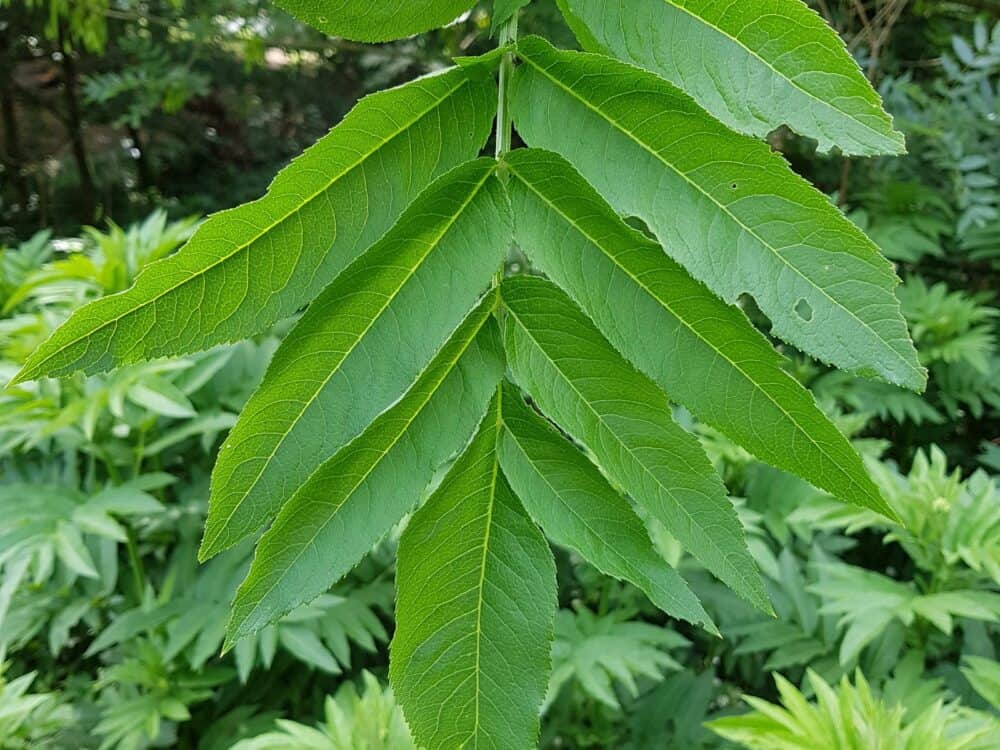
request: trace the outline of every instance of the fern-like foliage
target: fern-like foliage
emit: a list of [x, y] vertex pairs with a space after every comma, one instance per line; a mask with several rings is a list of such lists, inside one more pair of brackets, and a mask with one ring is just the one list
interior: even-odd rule
[[962, 668], [962, 672], [978, 694], [990, 704], [995, 710], [1000, 710], [1000, 663], [988, 658], [973, 656], [966, 656], [964, 660], [965, 664]]
[[229, 680], [231, 672], [223, 668], [209, 668], [196, 673], [164, 659], [162, 645], [148, 639], [135, 639], [126, 645], [123, 659], [101, 670], [96, 686], [99, 691], [98, 704], [101, 716], [93, 731], [102, 737], [101, 749], [136, 750], [169, 739], [176, 724], [190, 719], [190, 707], [212, 698], [214, 687]]
[[831, 372], [818, 378], [812, 386], [818, 397], [836, 402], [856, 411], [890, 421], [940, 424], [949, 419], [958, 419], [967, 411], [980, 418], [990, 409], [1000, 408], [1000, 359], [998, 355], [996, 325], [1000, 313], [990, 293], [971, 294], [951, 289], [943, 282], [930, 285], [920, 276], [912, 276], [898, 289], [902, 308], [919, 349], [921, 360], [930, 370], [930, 388], [924, 397], [889, 384], [859, 380], [841, 372]]
[[838, 625], [844, 629], [839, 652], [841, 664], [853, 664], [863, 648], [883, 634], [894, 620], [908, 627], [918, 619], [926, 620], [946, 636], [952, 636], [958, 617], [993, 623], [1000, 620], [1000, 594], [990, 591], [957, 588], [938, 592], [925, 592], [913, 583], [896, 581], [884, 575], [841, 563], [828, 563], [819, 568], [819, 581], [810, 588], [823, 600], [822, 613], [838, 616]]
[[810, 670], [807, 680], [817, 700], [813, 702], [778, 673], [774, 675], [781, 701], [780, 706], [748, 695], [744, 699], [755, 711], [747, 715], [714, 720], [707, 725], [719, 735], [752, 750], [811, 750], [822, 747], [831, 750], [989, 750], [1000, 740], [1000, 723], [992, 716], [939, 700], [919, 713], [908, 712], [903, 706], [885, 701], [876, 696], [860, 671], [856, 672], [853, 683], [845, 676], [835, 688]]
[[660, 681], [667, 670], [678, 670], [681, 666], [668, 652], [688, 646], [688, 641], [673, 630], [629, 619], [628, 613], [621, 611], [600, 616], [580, 607], [575, 611], [562, 610], [557, 614], [553, 647], [553, 670], [546, 702], [554, 700], [562, 689], [581, 689], [585, 695], [613, 709], [622, 707], [615, 686], [633, 699], [638, 695], [640, 679]]
[[[392, 610], [392, 584], [384, 581], [364, 582], [341, 583], [333, 592], [323, 594], [307, 605], [300, 606], [281, 619], [240, 642], [232, 654], [239, 680], [246, 683], [255, 667], [270, 668], [279, 650], [310, 667], [329, 674], [339, 674], [351, 667], [352, 650], [358, 649], [372, 653], [389, 639], [382, 621]], [[149, 592], [145, 601], [137, 608], [123, 612], [89, 645], [88, 654], [96, 654], [123, 644], [140, 635], [152, 636], [160, 646], [164, 660], [172, 661], [179, 657], [193, 670], [200, 670], [217, 657], [225, 637], [225, 623], [232, 598], [249, 565], [248, 551], [245, 546], [217, 558], [199, 571], [173, 572], [190, 581], [182, 590], [157, 596]], [[188, 569], [194, 564], [193, 556], [174, 563]], [[181, 546], [180, 552], [190, 555], [191, 549]]]
[[328, 696], [325, 702], [325, 721], [317, 727], [310, 727], [290, 720], [277, 720], [277, 730], [240, 741], [232, 746], [232, 750], [417, 750], [403, 717], [402, 711], [396, 702], [390, 688], [382, 686], [372, 674], [363, 672], [360, 692], [351, 681], [346, 683], [332, 696]]
[[935, 576], [938, 585], [949, 587], [1000, 585], [1000, 495], [994, 478], [981, 469], [963, 480], [960, 469], [950, 469], [945, 455], [938, 447], [932, 447], [929, 452], [918, 451], [908, 474], [904, 475], [890, 465], [871, 463], [873, 474], [899, 518], [901, 524], [886, 524], [885, 520], [873, 514], [846, 508], [818, 493], [790, 514], [789, 521], [814, 529], [843, 529], [850, 532], [873, 527], [881, 528], [887, 542], [899, 542], [920, 570]]
[[985, 304], [992, 295], [973, 295], [951, 290], [943, 283], [929, 285], [920, 277], [910, 277], [898, 291], [903, 312], [910, 324], [911, 330], [925, 363], [963, 364], [982, 372], [989, 371], [989, 359], [996, 349], [996, 343], [992, 331], [993, 322], [999, 314], [997, 309]]
[[28, 673], [12, 679], [6, 677], [9, 666], [5, 660], [5, 649], [0, 648], [0, 745], [11, 750], [28, 750], [49, 745], [58, 736], [61, 730], [73, 720], [73, 711], [69, 706], [63, 705], [55, 694], [31, 691], [37, 674]]

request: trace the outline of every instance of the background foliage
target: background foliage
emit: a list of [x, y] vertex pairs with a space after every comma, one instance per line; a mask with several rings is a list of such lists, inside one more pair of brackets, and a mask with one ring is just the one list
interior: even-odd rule
[[[825, 1], [815, 5], [842, 33], [908, 137], [908, 156], [867, 161], [816, 155], [813, 143], [779, 130], [769, 140], [879, 242], [904, 279], [900, 299], [931, 382], [925, 396], [822, 369], [793, 351], [794, 375], [808, 385], [866, 456], [874, 476], [905, 528], [832, 500], [799, 480], [758, 463], [715, 432], [679, 413], [708, 448], [738, 505], [779, 617], [768, 619], [712, 579], [664, 531], [655, 541], [687, 578], [722, 630], [723, 640], [664, 618], [636, 588], [606, 577], [573, 555], [557, 549], [560, 601], [552, 678], [543, 719], [543, 746], [579, 748], [994, 748], [1000, 745], [1000, 488], [1000, 361], [996, 291], [1000, 288], [1000, 25], [990, 3]], [[134, 366], [106, 375], [22, 385], [0, 394], [0, 747], [407, 748], [413, 744], [385, 681], [395, 555], [392, 539], [373, 551], [345, 582], [219, 658], [228, 604], [249, 563], [250, 548], [239, 545], [202, 567], [195, 562], [216, 448], [259, 378], [287, 323], [259, 339], [192, 357]], [[325, 38], [255, 0], [31, 0], [1, 0], [0, 5], [0, 157], [0, 376], [8, 380], [42, 339], [83, 302], [126, 288], [145, 265], [175, 250], [192, 232], [198, 216], [258, 195], [277, 166], [327, 130], [361, 94], [439, 67], [446, 56], [486, 51], [491, 20], [486, 7], [431, 35], [369, 48]], [[523, 25], [572, 45], [550, 2], [530, 4]]]

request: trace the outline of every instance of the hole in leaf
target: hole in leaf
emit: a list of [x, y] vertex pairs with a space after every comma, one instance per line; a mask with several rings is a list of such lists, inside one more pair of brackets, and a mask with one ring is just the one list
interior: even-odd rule
[[738, 184], [736, 182], [732, 182], [734, 183], [731, 183], [731, 188], [732, 190], [736, 190], [738, 188]]
[[806, 322], [810, 322], [813, 317], [813, 309], [806, 299], [800, 298], [796, 303], [794, 309], [799, 318]]
[[641, 217], [631, 215], [625, 217], [625, 221], [629, 226], [645, 235], [647, 238], [655, 239], [655, 235], [649, 227]]

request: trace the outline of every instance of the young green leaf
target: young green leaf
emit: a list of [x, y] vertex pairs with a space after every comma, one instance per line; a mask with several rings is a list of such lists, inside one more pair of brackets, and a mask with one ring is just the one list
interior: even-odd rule
[[227, 548], [262, 526], [322, 462], [363, 431], [370, 421], [403, 394], [488, 286], [511, 243], [512, 230], [508, 201], [495, 175], [495, 161], [482, 159], [455, 168], [422, 193], [385, 237], [347, 269], [315, 301], [276, 352], [262, 384], [245, 407], [236, 426], [222, 446], [213, 476], [211, 501], [201, 553], [203, 559]]
[[494, 0], [493, 5], [493, 11], [491, 23], [491, 30], [494, 32], [502, 25], [512, 18], [525, 6], [531, 1], [529, 0]]
[[815, 357], [857, 374], [872, 375], [916, 390], [925, 386], [926, 374], [919, 364], [894, 292], [899, 279], [871, 241], [763, 142], [734, 134], [701, 110], [689, 97], [656, 76], [602, 56], [558, 51], [539, 38], [528, 38], [519, 44], [522, 63], [517, 73], [513, 107], [518, 131], [529, 144], [563, 153], [618, 211], [643, 218], [674, 258], [728, 302], [735, 302], [743, 292], [751, 294], [771, 321], [775, 334]]
[[274, 0], [275, 4], [302, 21], [331, 36], [341, 37], [355, 41], [378, 42], [400, 39], [443, 26], [453, 21], [475, 4], [474, 0], [380, 0], [376, 2], [369, 0]]
[[414, 385], [398, 403], [375, 419], [365, 432], [320, 467], [281, 510], [274, 524], [260, 540], [251, 569], [236, 595], [227, 635], [227, 647], [270, 623], [298, 605], [310, 601], [349, 571], [417, 502], [439, 466], [462, 447], [478, 424], [503, 370], [499, 336], [492, 318], [496, 293], [491, 293], [470, 315]]
[[904, 138], [894, 127], [880, 100], [840, 38], [816, 12], [799, 0], [764, 0], [752, 3], [724, 3], [708, 0], [558, 0], [563, 12], [585, 49], [601, 52], [652, 71], [685, 91], [718, 120], [737, 131], [761, 138], [784, 124], [800, 134], [817, 139], [820, 152], [836, 147], [850, 155], [904, 154]]
[[731, 588], [763, 611], [772, 611], [763, 584], [746, 544], [741, 525], [723, 484], [695, 438], [674, 423], [668, 398], [656, 385], [621, 357], [573, 302], [555, 286], [543, 279], [524, 276], [506, 279], [501, 292], [506, 312], [505, 346], [515, 379], [550, 417], [577, 440], [588, 447], [606, 473], [679, 540], [684, 547]]
[[894, 517], [847, 440], [817, 407], [811, 395], [781, 368], [781, 358], [738, 309], [727, 305], [694, 280], [655, 243], [629, 227], [563, 158], [548, 152], [526, 149], [508, 155], [509, 187], [517, 218], [517, 239], [534, 264], [572, 296], [615, 347], [679, 403], [765, 461], [808, 480], [841, 499]]
[[500, 749], [535, 747], [538, 731], [538, 715], [548, 681], [556, 597], [555, 565], [545, 539], [524, 512], [498, 467], [497, 446], [501, 428], [500, 398], [495, 398], [475, 438], [448, 474], [437, 491], [412, 518], [399, 544], [397, 568], [397, 627], [391, 648], [390, 680], [419, 746], [435, 749], [470, 747]]
[[553, 541], [576, 551], [607, 575], [631, 582], [647, 594], [653, 603], [668, 614], [698, 624], [717, 634], [715, 626], [682, 577], [658, 555], [641, 520], [629, 504], [607, 481], [590, 461], [550, 425], [528, 408], [512, 386], [504, 385], [502, 408], [504, 431], [500, 446], [500, 461], [505, 475], [527, 511]]
[[277, 175], [264, 198], [212, 216], [177, 254], [148, 266], [130, 290], [98, 300], [80, 309], [30, 356], [14, 382], [81, 371], [92, 373], [156, 357], [187, 353], [247, 337], [301, 308], [362, 252], [383, 235], [417, 194], [438, 175], [477, 155], [489, 134], [496, 105], [496, 85], [475, 66], [419, 79], [404, 86], [365, 98], [341, 123]]

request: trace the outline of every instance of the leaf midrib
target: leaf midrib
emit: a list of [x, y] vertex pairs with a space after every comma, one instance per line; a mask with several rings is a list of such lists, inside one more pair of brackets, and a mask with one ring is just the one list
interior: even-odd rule
[[[112, 325], [117, 325], [120, 320], [136, 313], [155, 303], [161, 298], [204, 276], [214, 268], [245, 251], [278, 226], [301, 212], [305, 207], [325, 193], [337, 182], [350, 172], [360, 167], [389, 143], [439, 107], [460, 89], [469, 83], [468, 77], [462, 77], [457, 83], [434, 101], [432, 105], [415, 115], [394, 130], [374, 148], [364, 154], [332, 176], [322, 188], [317, 190], [297, 206], [266, 226], [250, 239], [239, 245], [198, 272], [165, 289], [124, 312], [105, 321], [96, 327], [72, 339], [56, 350], [33, 365], [31, 372], [39, 372], [45, 364], [68, 348], [99, 332]], [[247, 205], [254, 205], [270, 197], [270, 190], [261, 198]], [[193, 236], [188, 244], [197, 237]], [[233, 211], [240, 210], [236, 206]]]
[[482, 618], [486, 573], [493, 519], [496, 502], [496, 494], [499, 471], [499, 457], [496, 443], [501, 436], [502, 414], [502, 404], [498, 397], [496, 420], [493, 426], [494, 436], [494, 444], [492, 448], [493, 458], [489, 491], [489, 507], [486, 518], [479, 580], [477, 586], [475, 640], [475, 660], [474, 664], [475, 686], [475, 714], [474, 723], [469, 735], [470, 739], [474, 739], [478, 742], [478, 737], [481, 714], [481, 663], [483, 632], [482, 627]]
[[[447, 362], [447, 367], [442, 369], [442, 374], [433, 381], [433, 388], [428, 388], [426, 394], [405, 420], [388, 445], [378, 451], [368, 467], [349, 488], [329, 518], [292, 559], [287, 565], [281, 576], [259, 597], [257, 602], [245, 618], [244, 622], [249, 621], [259, 610], [263, 601], [269, 596], [284, 578], [284, 573], [291, 569], [300, 559], [305, 549], [311, 545], [326, 528], [391, 451], [399, 442], [426, 407], [447, 377], [452, 373], [459, 360], [466, 353], [489, 318], [489, 314], [484, 311], [483, 317], [476, 329], [471, 331], [459, 350]], [[310, 478], [324, 469], [322, 464], [313, 473]], [[350, 450], [351, 442], [343, 450]], [[309, 482], [308, 478], [303, 486]]]
[[[664, 3], [689, 16], [720, 35], [730, 40], [760, 62], [777, 76], [801, 92], [815, 102], [843, 116], [867, 130], [878, 138], [889, 142], [896, 146], [900, 145], [897, 140], [877, 130], [863, 121], [852, 116], [847, 112], [816, 96], [766, 60], [761, 55], [725, 30], [703, 17], [696, 14], [688, 8], [677, 5], [673, 0], [663, 0]], [[891, 123], [887, 123], [891, 132], [892, 130]]]
[[212, 541], [216, 540], [258, 484], [274, 457], [303, 415], [310, 407], [344, 363], [365, 338], [368, 333], [411, 280], [432, 252], [439, 246], [442, 239], [453, 226], [495, 171], [495, 167], [486, 172], [470, 191], [468, 196], [436, 234], [433, 241], [426, 243], [426, 249], [390, 295], [386, 295], [382, 304], [341, 357], [315, 389], [313, 393], [290, 422], [289, 428], [285, 430], [270, 452], [257, 474], [225, 519]]
[[866, 498], [869, 494], [850, 474], [843, 470], [838, 461], [833, 459], [812, 437], [784, 407], [781, 403], [773, 398], [770, 393], [761, 389], [749, 374], [737, 363], [731, 359], [675, 311], [668, 300], [661, 298], [619, 261], [617, 257], [605, 250], [602, 245], [581, 226], [538, 190], [518, 172], [515, 165], [508, 164], [510, 171], [518, 176], [522, 184], [536, 194], [538, 198], [578, 231], [586, 240], [610, 260], [638, 286], [656, 302], [668, 311], [670, 315], [743, 376], [756, 392], [763, 394], [769, 403], [776, 407], [820, 452], [829, 461], [837, 468], [850, 484], [860, 490]]
[[[529, 57], [522, 55], [522, 59], [544, 75], [549, 80], [602, 119], [608, 122], [656, 160], [690, 185], [693, 189], [716, 205], [719, 210], [744, 231], [751, 236], [780, 261], [785, 267], [803, 280], [811, 289], [815, 289], [835, 307], [840, 309], [883, 344], [897, 361], [902, 363], [905, 368], [922, 380], [923, 373], [906, 360], [903, 355], [892, 347], [867, 323], [833, 297], [822, 287], [817, 285], [799, 269], [788, 261], [781, 252], [744, 223], [724, 205], [634, 133], [627, 129], [608, 114], [575, 91]], [[857, 256], [853, 256], [873, 267], [873, 263]]]
[[[563, 380], [576, 395], [606, 432], [641, 469], [668, 496], [675, 506], [686, 516], [693, 527], [704, 529], [675, 494], [634, 452], [619, 436], [617, 432], [610, 426], [603, 415], [595, 408], [591, 402], [577, 387], [573, 380], [550, 354], [524, 323], [520, 316], [508, 305], [504, 305], [507, 311], [545, 359], [551, 363]], [[711, 547], [716, 551], [726, 568], [747, 586], [749, 591], [755, 590], [746, 577], [737, 566], [729, 562], [728, 555], [715, 542], [713, 536], [706, 531], [702, 531]]]

